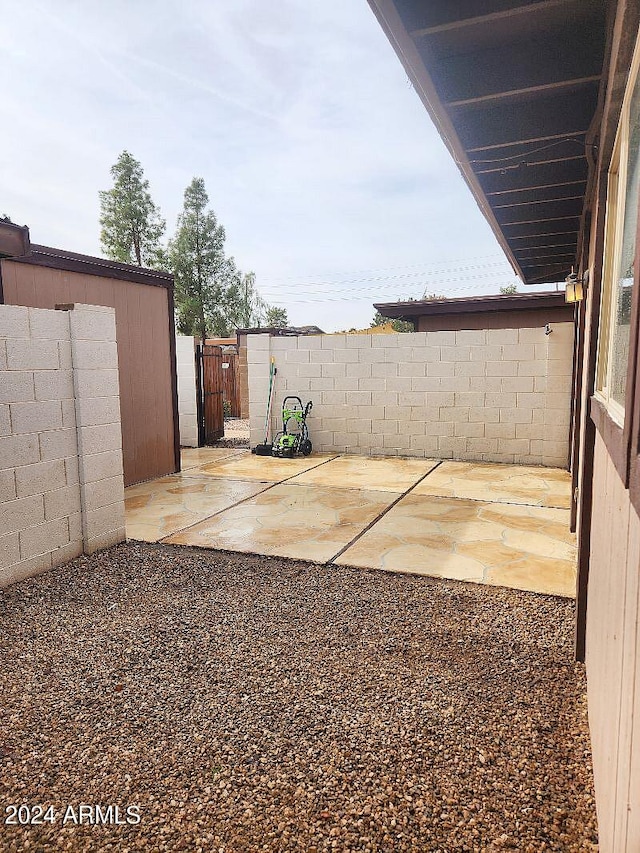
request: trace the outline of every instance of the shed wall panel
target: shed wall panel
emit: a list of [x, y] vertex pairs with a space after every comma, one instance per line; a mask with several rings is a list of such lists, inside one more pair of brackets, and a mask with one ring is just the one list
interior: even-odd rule
[[115, 308], [119, 371], [124, 473], [126, 485], [174, 472], [176, 468], [174, 444], [174, 412], [172, 394], [172, 364], [169, 329], [169, 302], [167, 288], [15, 262], [6, 259], [1, 262], [5, 303], [40, 308], [54, 308], [56, 304], [77, 303], [101, 305]]

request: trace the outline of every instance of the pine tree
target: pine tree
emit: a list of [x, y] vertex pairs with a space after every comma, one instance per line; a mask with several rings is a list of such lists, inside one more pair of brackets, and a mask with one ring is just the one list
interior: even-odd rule
[[166, 266], [166, 256], [159, 243], [167, 227], [149, 193], [149, 183], [144, 177], [142, 166], [126, 149], [120, 155], [111, 169], [114, 185], [112, 189], [100, 192], [100, 204], [101, 246], [106, 256], [116, 261], [155, 268]]
[[175, 292], [178, 315], [178, 330], [185, 334], [195, 334], [204, 340], [209, 334], [226, 334], [226, 290], [233, 271], [224, 253], [225, 233], [223, 226], [218, 223], [215, 212], [206, 209], [209, 201], [203, 179], [195, 177], [185, 191], [183, 210], [178, 219], [178, 226], [175, 238], [171, 241], [169, 251], [170, 264], [175, 277]]
[[267, 327], [278, 328], [286, 328], [288, 325], [288, 317], [287, 310], [284, 308], [276, 306], [269, 306], [265, 313], [265, 324]]

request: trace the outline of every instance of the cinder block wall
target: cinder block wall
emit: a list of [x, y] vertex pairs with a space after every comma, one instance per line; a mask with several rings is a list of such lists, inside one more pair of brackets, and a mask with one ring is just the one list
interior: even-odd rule
[[238, 379], [240, 390], [240, 418], [245, 419], [250, 418], [249, 403], [249, 377], [247, 355], [247, 348], [246, 335], [239, 336], [238, 355]]
[[262, 440], [268, 386], [269, 360], [273, 354], [278, 369], [272, 428], [279, 429], [282, 400], [286, 394], [296, 394], [315, 404], [309, 420], [312, 442], [316, 451], [503, 462], [567, 467], [569, 454], [570, 405], [574, 330], [572, 323], [557, 323], [546, 336], [544, 326], [536, 328], [423, 332], [379, 335], [330, 335], [294, 337], [248, 336], [251, 445]]
[[191, 336], [176, 336], [177, 377], [180, 441], [181, 446], [198, 447], [198, 434], [196, 388], [195, 343], [195, 338]]
[[75, 306], [73, 310], [59, 311], [0, 305], [0, 587], [64, 562], [84, 552], [89, 553], [125, 539], [122, 458], [115, 317], [114, 309], [91, 306]]

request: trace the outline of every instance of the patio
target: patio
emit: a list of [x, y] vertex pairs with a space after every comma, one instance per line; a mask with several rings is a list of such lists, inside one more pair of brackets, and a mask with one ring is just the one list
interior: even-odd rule
[[306, 458], [282, 460], [227, 448], [184, 449], [181, 473], [134, 486], [126, 490], [127, 538], [307, 560], [322, 563], [463, 580], [568, 597], [575, 596], [575, 537], [569, 532], [570, 476], [562, 469], [449, 461], [314, 454]]

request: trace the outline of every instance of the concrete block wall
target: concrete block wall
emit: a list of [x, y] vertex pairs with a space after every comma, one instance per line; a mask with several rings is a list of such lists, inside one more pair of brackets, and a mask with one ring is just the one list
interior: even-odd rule
[[194, 337], [177, 335], [176, 340], [177, 374], [180, 441], [181, 446], [188, 447], [198, 447], [197, 399], [196, 380], [195, 347], [196, 341]]
[[247, 340], [252, 445], [262, 440], [270, 358], [273, 354], [278, 369], [272, 427], [279, 430], [281, 403], [288, 392], [315, 404], [308, 423], [315, 451], [485, 461], [567, 467], [569, 454], [570, 409], [574, 328], [572, 323], [553, 324], [549, 335], [543, 326], [535, 328], [439, 331], [378, 335], [326, 335], [294, 337], [249, 336]]
[[0, 305], [0, 587], [79, 556], [125, 539], [123, 482], [115, 316], [113, 309], [90, 306], [75, 306], [73, 310], [59, 311]]
[[240, 418], [245, 419], [250, 417], [249, 406], [249, 373], [248, 368], [246, 335], [239, 336], [238, 353], [238, 370], [237, 379], [239, 384], [240, 394]]

